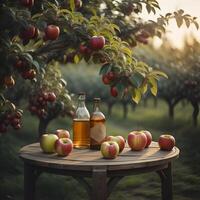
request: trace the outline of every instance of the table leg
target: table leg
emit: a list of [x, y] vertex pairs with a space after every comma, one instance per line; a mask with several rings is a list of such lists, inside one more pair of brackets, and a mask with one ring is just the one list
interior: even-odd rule
[[159, 173], [161, 180], [161, 186], [162, 200], [172, 200], [173, 198], [172, 182], [172, 170], [171, 163], [169, 163], [167, 168], [157, 172]]
[[106, 168], [95, 168], [93, 169], [92, 180], [92, 187], [91, 196], [91, 200], [106, 200], [107, 198], [107, 172]]
[[26, 163], [24, 163], [24, 200], [34, 200], [35, 198], [35, 189], [36, 175], [36, 171], [34, 167]]

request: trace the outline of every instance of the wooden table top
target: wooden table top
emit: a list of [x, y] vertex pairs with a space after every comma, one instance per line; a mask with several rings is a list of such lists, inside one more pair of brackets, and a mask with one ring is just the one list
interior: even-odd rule
[[172, 151], [162, 151], [160, 150], [157, 142], [152, 142], [149, 148], [147, 148], [141, 151], [131, 151], [127, 145], [121, 154], [115, 159], [104, 159], [102, 156], [100, 151], [85, 149], [86, 150], [73, 149], [72, 153], [66, 157], [60, 157], [55, 153], [51, 154], [47, 154], [43, 153], [39, 145], [39, 143], [35, 143], [25, 146], [20, 150], [19, 155], [24, 161], [38, 166], [54, 168], [61, 169], [74, 170], [91, 171], [93, 167], [107, 167], [107, 170], [118, 170], [138, 168], [155, 166], [165, 164], [178, 157], [179, 155], [179, 149], [176, 147], [173, 148]]

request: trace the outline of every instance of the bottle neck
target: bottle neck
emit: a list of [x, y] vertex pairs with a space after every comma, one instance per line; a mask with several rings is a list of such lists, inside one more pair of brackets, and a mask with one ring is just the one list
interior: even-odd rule
[[79, 100], [78, 103], [78, 107], [85, 107], [85, 100]]
[[85, 95], [79, 95], [78, 102], [78, 107], [85, 107]]
[[96, 112], [99, 112], [100, 110], [99, 106], [99, 102], [95, 102], [94, 105], [93, 109], [95, 113]]

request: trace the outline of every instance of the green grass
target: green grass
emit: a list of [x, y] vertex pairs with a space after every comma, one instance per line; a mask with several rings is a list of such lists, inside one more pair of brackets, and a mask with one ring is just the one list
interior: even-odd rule
[[[152, 132], [154, 140], [157, 140], [159, 135], [168, 131], [176, 137], [177, 145], [181, 151], [180, 158], [173, 163], [174, 183], [174, 200], [196, 200], [200, 199], [200, 174], [199, 170], [200, 162], [200, 128], [193, 127], [191, 117], [192, 109], [189, 105], [184, 107], [181, 104], [177, 106], [174, 120], [169, 119], [167, 113], [168, 112], [166, 104], [160, 100], [156, 109], [150, 99], [146, 108], [141, 104], [133, 112], [130, 106], [129, 109], [128, 118], [124, 120], [121, 106], [117, 104], [113, 108], [113, 112], [111, 117], [107, 118], [107, 133], [110, 135], [121, 135], [126, 136], [131, 130], [138, 129], [147, 129]], [[0, 199], [5, 200], [9, 199], [18, 200], [23, 199], [23, 163], [18, 157], [17, 153], [21, 146], [37, 141], [37, 127], [38, 121], [27, 113], [25, 113], [24, 126], [20, 132], [13, 133], [11, 132], [6, 135], [0, 137]], [[114, 200], [130, 199], [145, 200], [149, 199], [154, 200], [160, 199], [160, 181], [158, 176], [154, 173], [148, 173], [134, 176], [126, 177], [119, 182], [109, 199]], [[55, 200], [59, 199], [66, 200], [80, 200], [88, 199], [86, 192], [83, 189], [76, 181], [69, 177], [50, 175], [43, 174], [39, 179], [37, 186], [37, 199], [42, 200]], [[60, 118], [51, 123], [47, 130], [50, 132], [58, 128], [66, 128], [71, 130], [71, 120]], [[106, 113], [107, 108], [102, 106], [103, 112]], [[91, 111], [91, 106], [88, 107]]]

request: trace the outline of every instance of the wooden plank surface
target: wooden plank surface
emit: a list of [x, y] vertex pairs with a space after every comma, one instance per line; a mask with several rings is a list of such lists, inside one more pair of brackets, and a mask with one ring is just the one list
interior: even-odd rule
[[56, 168], [76, 170], [91, 170], [95, 166], [106, 166], [110, 170], [116, 170], [125, 169], [146, 167], [151, 166], [155, 166], [160, 164], [164, 164], [170, 161], [175, 158], [179, 156], [179, 149], [176, 147], [173, 148], [172, 151], [161, 151], [158, 146], [157, 142], [152, 142], [151, 147], [147, 148], [142, 151], [131, 151], [126, 144], [126, 147], [120, 155], [115, 159], [110, 160], [110, 159], [103, 159], [101, 153], [102, 152], [88, 149], [83, 150], [75, 149], [73, 151], [69, 156], [65, 157], [60, 157], [55, 153], [51, 154], [47, 154], [43, 153], [38, 143], [31, 144], [24, 147], [20, 150], [19, 154], [21, 158], [25, 161], [30, 162], [36, 165], [41, 166], [46, 166]]

